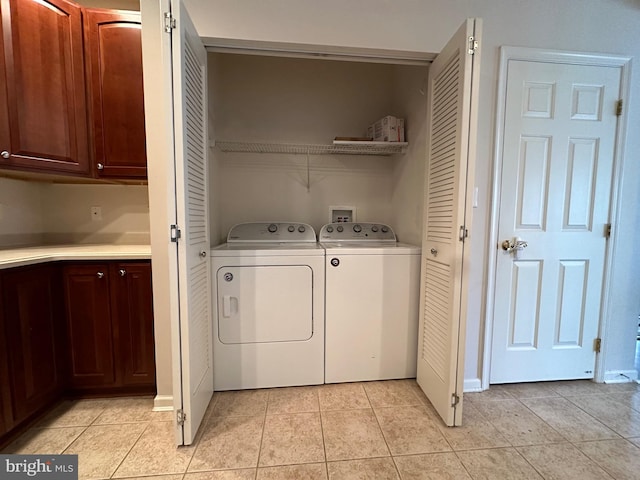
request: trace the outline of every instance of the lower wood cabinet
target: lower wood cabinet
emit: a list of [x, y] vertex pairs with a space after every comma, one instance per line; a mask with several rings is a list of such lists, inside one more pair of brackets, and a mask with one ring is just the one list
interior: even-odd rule
[[[4, 390], [0, 400], [4, 412], [4, 428], [7, 430], [27, 418], [59, 397], [64, 387], [65, 360], [64, 343], [64, 324], [61, 314], [60, 302], [61, 298], [60, 285], [57, 275], [57, 269], [52, 265], [47, 264], [20, 268], [3, 271], [0, 276], [1, 306], [0, 310], [1, 324], [0, 344], [4, 343], [2, 363], [2, 377], [7, 379], [0, 388]], [[0, 431], [3, 426], [0, 422]]]
[[69, 382], [72, 390], [103, 392], [116, 389], [136, 391], [155, 390], [155, 358], [154, 349], [151, 274], [150, 262], [103, 262], [66, 265], [63, 269], [64, 300], [70, 353]]

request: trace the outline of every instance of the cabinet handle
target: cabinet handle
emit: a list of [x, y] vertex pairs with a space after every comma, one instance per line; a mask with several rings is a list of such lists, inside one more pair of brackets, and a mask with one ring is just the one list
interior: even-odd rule
[[98, 278], [101, 279], [104, 277], [104, 273], [102, 272], [98, 272], [97, 275]]
[[5, 159], [9, 159], [10, 157], [10, 153], [8, 151], [4, 150], [5, 151], [0, 152], [0, 156]]
[[102, 163], [98, 163], [97, 165], [97, 169], [99, 170], [103, 170], [104, 169], [104, 165]]
[[120, 269], [119, 271], [119, 275], [122, 277], [124, 277], [126, 274], [126, 270], [124, 269]]

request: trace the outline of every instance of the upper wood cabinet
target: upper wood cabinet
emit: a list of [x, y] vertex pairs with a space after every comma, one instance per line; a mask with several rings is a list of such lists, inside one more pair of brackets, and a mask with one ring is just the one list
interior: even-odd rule
[[147, 178], [146, 158], [142, 57], [140, 14], [97, 9], [85, 9], [84, 14], [85, 56], [87, 63], [87, 75], [90, 104], [95, 173], [98, 178]]
[[14, 169], [85, 175], [90, 175], [90, 166], [87, 127], [87, 114], [83, 44], [82, 15], [80, 7], [64, 0], [0, 0], [0, 165]]

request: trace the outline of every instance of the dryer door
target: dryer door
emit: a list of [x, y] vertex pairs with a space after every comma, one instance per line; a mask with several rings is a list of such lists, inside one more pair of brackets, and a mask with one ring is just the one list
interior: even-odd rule
[[303, 265], [267, 265], [265, 266], [227, 266], [220, 268], [217, 272], [218, 336], [222, 344], [233, 344], [284, 342], [309, 340], [313, 333], [313, 277], [311, 267]]

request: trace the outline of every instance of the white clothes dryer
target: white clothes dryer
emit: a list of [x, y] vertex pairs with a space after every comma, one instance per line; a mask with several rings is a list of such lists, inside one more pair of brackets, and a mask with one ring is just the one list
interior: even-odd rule
[[260, 223], [237, 224], [228, 232], [227, 243], [211, 249], [213, 296], [213, 324], [214, 390], [230, 390], [320, 384], [324, 383], [324, 251], [317, 243], [315, 232], [310, 225], [299, 223]]
[[322, 227], [318, 238], [326, 254], [325, 313], [325, 383], [412, 378], [416, 377], [418, 332], [420, 267], [420, 247], [398, 243], [394, 232], [388, 225], [369, 223], [332, 223]]

